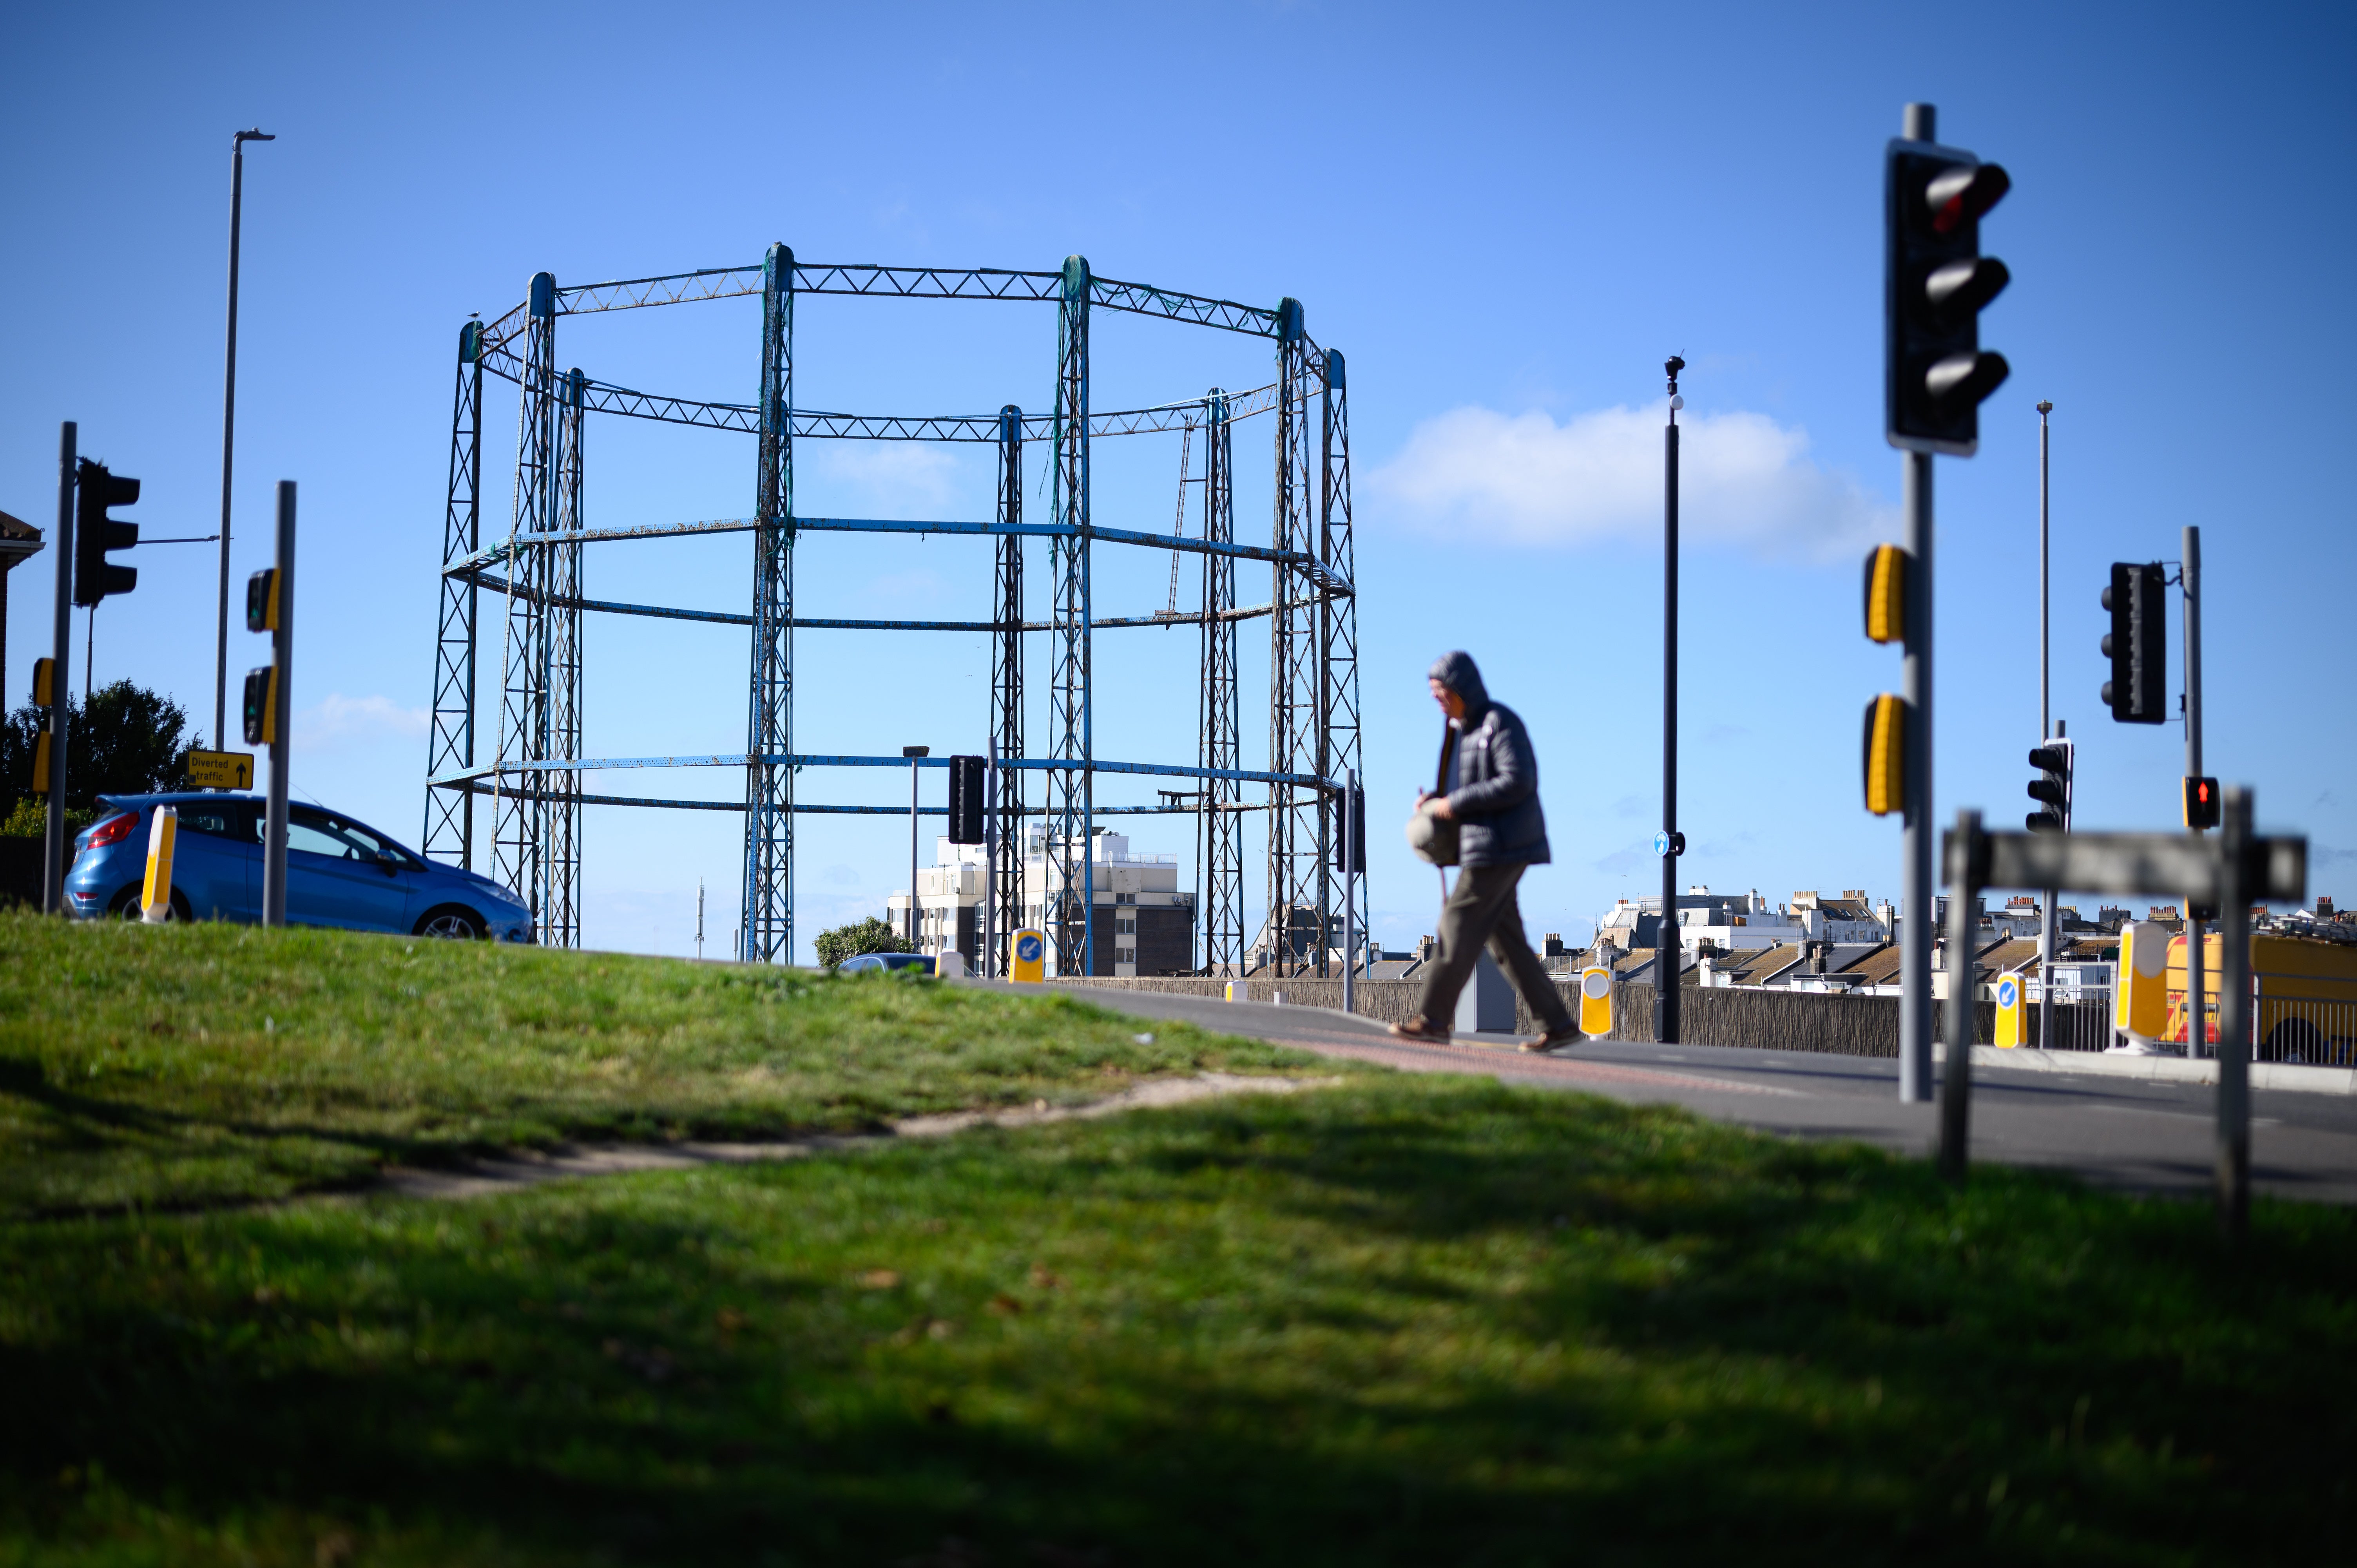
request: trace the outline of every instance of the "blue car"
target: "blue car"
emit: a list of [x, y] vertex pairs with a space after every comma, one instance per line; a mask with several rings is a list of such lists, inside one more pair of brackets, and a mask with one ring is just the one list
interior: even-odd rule
[[905, 972], [931, 975], [935, 971], [935, 961], [932, 956], [901, 952], [888, 953], [878, 952], [858, 955], [845, 961], [836, 968], [837, 974], [870, 972]]
[[[485, 875], [423, 859], [392, 839], [341, 813], [303, 804], [290, 804], [287, 839], [287, 916], [289, 923], [443, 938], [531, 942], [536, 938], [530, 911], [516, 896]], [[263, 828], [266, 801], [258, 796], [215, 792], [100, 797], [102, 819], [76, 837], [73, 862], [65, 882], [68, 905], [78, 918], [132, 918], [139, 911], [154, 807], [175, 806], [178, 821], [171, 893], [171, 917], [259, 923], [264, 893]]]

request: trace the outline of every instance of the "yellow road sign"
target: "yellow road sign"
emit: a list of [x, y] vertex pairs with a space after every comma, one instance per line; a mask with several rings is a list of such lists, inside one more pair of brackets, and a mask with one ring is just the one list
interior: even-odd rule
[[251, 754], [221, 752], [193, 749], [188, 755], [188, 770], [192, 782], [199, 789], [252, 789], [254, 759]]
[[1012, 934], [1013, 957], [1009, 980], [1018, 983], [1039, 983], [1045, 981], [1045, 940], [1043, 932], [1033, 929], [1020, 929]]

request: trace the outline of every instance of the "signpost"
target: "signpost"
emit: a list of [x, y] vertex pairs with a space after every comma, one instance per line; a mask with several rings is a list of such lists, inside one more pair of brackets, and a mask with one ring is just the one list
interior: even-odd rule
[[1954, 918], [1952, 948], [1964, 961], [1951, 966], [1945, 1032], [1947, 1043], [1940, 1162], [1943, 1174], [1960, 1178], [1966, 1165], [1973, 1005], [1970, 909], [1983, 889], [2053, 887], [2100, 893], [2176, 895], [2188, 903], [2218, 909], [2222, 936], [2215, 1183], [2221, 1226], [2231, 1241], [2240, 1243], [2247, 1226], [2249, 1173], [2250, 906], [2254, 900], [2298, 903], [2306, 899], [2307, 840], [2298, 836], [2259, 837], [2252, 832], [2253, 795], [2246, 787], [2222, 789], [2222, 832], [2214, 838], [2161, 833], [2041, 833], [1983, 832], [1976, 811], [1960, 811], [1957, 828], [1945, 836], [1943, 857]]

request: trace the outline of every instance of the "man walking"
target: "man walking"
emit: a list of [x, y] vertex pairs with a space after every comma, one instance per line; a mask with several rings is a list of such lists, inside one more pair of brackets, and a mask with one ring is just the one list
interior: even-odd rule
[[1522, 1047], [1529, 1051], [1547, 1051], [1582, 1037], [1566, 1004], [1524, 938], [1515, 892], [1525, 867], [1551, 860], [1537, 787], [1536, 759], [1524, 724], [1512, 710], [1490, 699], [1473, 659], [1463, 651], [1451, 651], [1437, 660], [1429, 671], [1430, 689], [1448, 718], [1455, 739], [1439, 792], [1420, 792], [1418, 808], [1440, 821], [1458, 822], [1459, 875], [1440, 916], [1440, 961], [1429, 974], [1417, 1015], [1391, 1032], [1408, 1040], [1447, 1041], [1459, 992], [1471, 975], [1485, 942], [1545, 1032]]

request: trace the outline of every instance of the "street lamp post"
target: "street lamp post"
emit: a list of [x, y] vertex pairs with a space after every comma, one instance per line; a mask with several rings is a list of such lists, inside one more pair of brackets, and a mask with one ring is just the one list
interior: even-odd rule
[[910, 877], [905, 934], [913, 950], [916, 945], [918, 897], [917, 879], [919, 851], [918, 843], [919, 759], [930, 755], [928, 746], [903, 746], [901, 754], [910, 761]]
[[1654, 1035], [1661, 1043], [1675, 1043], [1679, 1036], [1679, 971], [1682, 950], [1675, 899], [1677, 864], [1684, 843], [1676, 824], [1677, 736], [1679, 514], [1680, 451], [1676, 414], [1683, 406], [1677, 379], [1686, 363], [1674, 354], [1664, 362], [1670, 401], [1665, 429], [1664, 512], [1664, 626], [1663, 639], [1663, 825], [1656, 845], [1661, 857], [1662, 901], [1655, 961]]
[[214, 737], [217, 749], [228, 750], [226, 733], [226, 678], [231, 572], [231, 518], [242, 209], [242, 145], [248, 141], [269, 141], [276, 138], [255, 128], [236, 132], [233, 137], [227, 316], [217, 639], [217, 674]]

